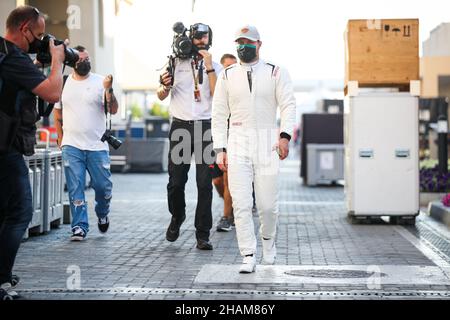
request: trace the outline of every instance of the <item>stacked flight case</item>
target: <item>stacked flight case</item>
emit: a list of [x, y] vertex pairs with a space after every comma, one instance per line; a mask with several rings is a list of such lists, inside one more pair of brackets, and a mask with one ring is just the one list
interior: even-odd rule
[[345, 139], [345, 188], [349, 219], [354, 223], [369, 221], [372, 217], [389, 216], [391, 222], [406, 224], [414, 224], [416, 217], [419, 213], [419, 166], [418, 97], [408, 92], [369, 92], [346, 96], [344, 121]]
[[379, 221], [381, 217], [389, 217], [390, 223], [414, 224], [419, 211], [419, 98], [421, 91], [419, 68], [419, 19], [359, 19], [349, 20], [345, 33], [345, 74], [344, 131], [345, 153], [345, 188], [348, 217], [352, 223]]

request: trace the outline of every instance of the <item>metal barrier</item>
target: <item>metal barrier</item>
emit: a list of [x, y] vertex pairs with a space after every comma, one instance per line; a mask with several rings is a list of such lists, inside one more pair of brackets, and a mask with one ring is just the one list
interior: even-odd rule
[[26, 163], [29, 169], [30, 181], [33, 198], [33, 217], [25, 236], [25, 238], [32, 234], [39, 234], [50, 231], [52, 226], [57, 227], [62, 223], [63, 217], [64, 176], [63, 171], [62, 156], [62, 152], [58, 150], [46, 149], [36, 149], [35, 155], [28, 157], [24, 157]]
[[44, 198], [44, 191], [43, 182], [45, 178], [44, 176], [45, 172], [44, 167], [44, 159], [43, 155], [36, 154], [30, 157], [24, 157], [27, 166], [29, 170], [29, 175], [31, 188], [32, 192], [33, 210], [33, 216], [28, 229], [25, 234], [25, 238], [28, 238], [29, 234], [38, 234], [43, 233], [44, 224], [43, 221], [43, 216], [44, 212], [43, 208]]
[[45, 169], [44, 192], [44, 232], [50, 231], [51, 225], [58, 226], [62, 223], [63, 213], [63, 192], [64, 184], [63, 186], [62, 157], [62, 152], [60, 151], [46, 149], [43, 151], [45, 159]]

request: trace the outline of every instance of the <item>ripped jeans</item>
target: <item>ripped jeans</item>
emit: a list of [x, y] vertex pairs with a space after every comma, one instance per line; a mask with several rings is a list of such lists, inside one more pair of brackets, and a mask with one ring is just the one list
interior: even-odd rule
[[112, 185], [110, 167], [109, 151], [84, 151], [71, 146], [63, 146], [62, 153], [66, 180], [69, 196], [72, 219], [72, 228], [77, 226], [82, 228], [87, 235], [89, 230], [88, 213], [85, 198], [86, 171], [88, 171], [91, 178], [91, 184], [95, 192], [95, 211], [98, 218], [104, 218], [109, 214], [112, 195]]

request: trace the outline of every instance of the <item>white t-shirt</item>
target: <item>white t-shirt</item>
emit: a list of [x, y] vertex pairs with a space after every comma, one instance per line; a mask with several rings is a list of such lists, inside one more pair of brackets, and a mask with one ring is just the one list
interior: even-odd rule
[[[194, 78], [191, 65], [191, 59], [179, 60], [181, 59], [176, 59], [175, 66], [175, 79], [173, 87], [171, 91], [171, 99], [169, 109], [171, 116], [184, 120], [200, 120], [211, 119], [212, 103], [212, 98], [210, 89], [208, 76], [206, 72], [206, 68], [203, 65], [203, 84], [199, 85], [201, 100], [200, 102], [196, 102], [194, 98]], [[223, 68], [220, 64], [213, 62], [213, 67], [217, 75], [220, 73]], [[196, 77], [199, 71], [194, 69]]]
[[106, 129], [106, 118], [103, 101], [104, 93], [103, 83], [104, 77], [97, 74], [91, 73], [87, 79], [79, 81], [74, 79], [72, 75], [68, 77], [63, 90], [62, 97], [62, 108], [60, 102], [55, 105], [55, 109], [62, 109], [63, 118], [63, 135], [62, 146], [72, 146], [81, 150], [90, 151], [96, 151], [109, 150], [107, 142], [102, 142], [101, 139]]

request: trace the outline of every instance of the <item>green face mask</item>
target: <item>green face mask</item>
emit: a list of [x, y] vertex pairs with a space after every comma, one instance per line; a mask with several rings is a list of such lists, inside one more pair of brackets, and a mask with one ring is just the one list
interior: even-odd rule
[[237, 53], [240, 60], [245, 63], [248, 63], [252, 61], [256, 58], [256, 46], [251, 44], [243, 44], [237, 46]]

